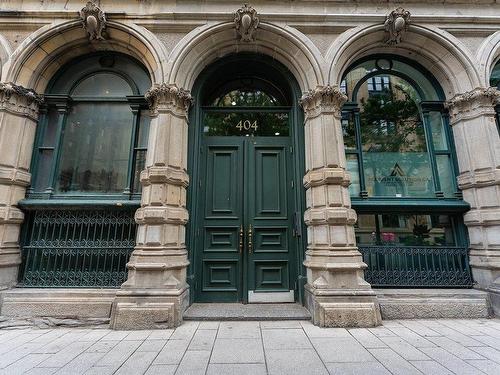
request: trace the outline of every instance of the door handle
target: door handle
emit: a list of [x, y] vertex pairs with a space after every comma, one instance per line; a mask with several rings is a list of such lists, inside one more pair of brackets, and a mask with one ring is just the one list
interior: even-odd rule
[[253, 246], [252, 239], [253, 235], [252, 230], [252, 226], [250, 223], [248, 231], [248, 244], [249, 254], [251, 254], [253, 250]]
[[240, 225], [239, 238], [239, 252], [241, 255], [243, 250], [243, 246], [244, 234], [243, 225]]

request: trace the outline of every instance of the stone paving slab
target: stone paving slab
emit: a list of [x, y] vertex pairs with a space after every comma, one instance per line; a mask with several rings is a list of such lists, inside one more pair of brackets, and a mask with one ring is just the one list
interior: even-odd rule
[[113, 331], [101, 328], [50, 328], [44, 329], [29, 327], [0, 329], [0, 374], [63, 375], [145, 374], [150, 375], [226, 375], [280, 375], [305, 374], [309, 375], [358, 374], [377, 375], [398, 374], [500, 374], [500, 319], [457, 320], [441, 320], [408, 320], [384, 321], [384, 326], [368, 329], [317, 328], [308, 321], [190, 321], [176, 329], [132, 331]]

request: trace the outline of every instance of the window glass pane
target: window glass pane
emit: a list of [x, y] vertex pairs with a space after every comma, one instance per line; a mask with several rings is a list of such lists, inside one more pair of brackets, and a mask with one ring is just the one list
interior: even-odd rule
[[263, 106], [263, 107], [280, 105], [279, 101], [274, 97], [272, 95], [261, 90], [246, 91], [242, 90], [233, 90], [228, 92], [221, 96], [216, 98], [212, 104], [214, 106], [220, 107], [243, 106]]
[[58, 117], [59, 119], [58, 113], [55, 107], [50, 107], [47, 114], [47, 125], [44, 131], [43, 139], [41, 145], [41, 146], [46, 147], [54, 147], [56, 139], [58, 122]]
[[500, 89], [500, 62], [497, 62], [491, 74], [490, 79], [490, 85], [494, 87], [496, 87]]
[[36, 178], [34, 186], [34, 190], [38, 192], [43, 191], [48, 187], [52, 163], [53, 157], [53, 150], [40, 150], [39, 154], [36, 174]]
[[347, 166], [347, 170], [350, 174], [351, 178], [351, 183], [349, 187], [349, 191], [351, 196], [359, 196], [360, 192], [359, 166], [358, 161], [358, 156], [355, 154], [347, 154], [346, 156]]
[[445, 131], [441, 113], [436, 111], [431, 111], [433, 112], [429, 112], [428, 117], [432, 134], [433, 145], [435, 150], [446, 150], [448, 149]]
[[356, 150], [356, 133], [354, 113], [346, 111], [342, 113], [342, 126], [343, 134], [345, 149], [348, 150]]
[[129, 84], [122, 78], [115, 74], [109, 73], [98, 73], [84, 79], [75, 87], [71, 95], [74, 96], [121, 97], [134, 94]]
[[407, 82], [396, 76], [390, 76], [390, 87], [374, 94], [369, 92], [366, 81], [360, 87], [357, 98], [360, 110], [360, 119], [363, 159], [366, 187], [369, 196], [400, 197], [434, 197], [434, 190], [429, 155], [427, 150], [424, 127], [418, 109], [418, 95], [414, 88]]
[[455, 179], [450, 158], [449, 155], [436, 155], [436, 160], [441, 190], [444, 193], [445, 197], [452, 197], [456, 190], [455, 188], [454, 179]]
[[148, 146], [148, 142], [150, 123], [150, 119], [151, 119], [149, 110], [141, 110], [140, 113], [139, 130], [137, 139], [137, 143], [136, 147], [141, 148], [145, 148]]
[[258, 136], [289, 136], [289, 124], [288, 126], [289, 114], [286, 112], [278, 112], [274, 113], [264, 112], [218, 112], [214, 113], [205, 113], [203, 131], [206, 136], [247, 136], [251, 135]]
[[411, 78], [419, 87], [422, 100], [440, 100], [439, 94], [433, 84], [428, 78], [424, 72], [406, 63], [394, 59], [374, 59], [362, 62], [353, 67], [345, 77], [345, 84], [342, 80], [342, 90], [348, 95], [349, 101], [355, 101], [355, 89], [359, 82], [367, 75], [371, 73], [380, 72], [380, 74], [370, 78], [367, 81], [366, 89], [370, 91], [381, 91], [387, 86], [391, 84], [389, 77], [391, 72], [399, 73]]
[[58, 192], [122, 192], [127, 184], [127, 175], [133, 117], [129, 104], [105, 103], [82, 103], [74, 105], [71, 109], [66, 122], [62, 145], [56, 190]]
[[144, 150], [137, 150], [136, 153], [134, 168], [133, 187], [133, 193], [138, 193], [142, 191], [142, 186], [140, 180], [140, 173], [145, 169], [146, 157], [146, 151]]
[[404, 246], [456, 246], [454, 229], [450, 215], [392, 214], [372, 215], [360, 214], [355, 228], [357, 243], [360, 245]]

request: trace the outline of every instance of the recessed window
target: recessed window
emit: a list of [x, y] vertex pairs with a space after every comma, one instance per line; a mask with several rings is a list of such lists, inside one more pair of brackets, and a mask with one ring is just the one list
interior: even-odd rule
[[345, 148], [347, 156], [347, 167], [353, 177], [350, 192], [354, 197], [417, 198], [454, 197], [456, 192], [455, 173], [450, 144], [450, 137], [446, 128], [446, 115], [440, 90], [423, 71], [398, 60], [385, 58], [364, 61], [352, 67], [346, 75], [342, 82], [349, 99], [343, 110], [342, 121]]
[[133, 60], [125, 56], [113, 54], [113, 64], [102, 65], [102, 56], [96, 55], [87, 57], [65, 67], [62, 71], [51, 83], [45, 96], [46, 108], [42, 108], [42, 114], [38, 130], [38, 144], [33, 161], [34, 181], [29, 193], [30, 197], [107, 196], [131, 197], [140, 192], [139, 173], [144, 168], [149, 126], [149, 113], [143, 96], [145, 87], [150, 87], [150, 81], [147, 73]]

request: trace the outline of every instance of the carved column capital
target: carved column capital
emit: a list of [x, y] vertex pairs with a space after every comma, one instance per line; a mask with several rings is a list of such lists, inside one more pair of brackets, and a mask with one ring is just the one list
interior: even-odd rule
[[304, 93], [300, 100], [300, 104], [303, 108], [307, 118], [315, 117], [324, 112], [333, 112], [338, 115], [339, 115], [343, 105], [347, 100], [347, 96], [341, 92], [338, 86], [332, 86], [328, 85], [326, 86], [317, 86], [316, 88]]
[[384, 25], [387, 34], [388, 34], [385, 42], [389, 45], [394, 45], [399, 44], [404, 33], [408, 31], [411, 20], [411, 15], [409, 11], [407, 11], [401, 7], [398, 8], [390, 12], [387, 16]]
[[484, 114], [493, 115], [494, 113], [494, 106], [500, 102], [500, 91], [493, 87], [484, 88], [482, 87], [478, 87], [471, 91], [455, 95], [453, 98], [446, 102], [446, 106], [449, 110], [450, 116], [450, 122], [453, 124], [464, 119], [470, 119]]
[[5, 110], [15, 114], [27, 116], [36, 121], [38, 117], [38, 111], [39, 107], [43, 102], [43, 97], [31, 89], [27, 89], [19, 85], [12, 83], [4, 83], [0, 82], [0, 110]]
[[187, 113], [190, 107], [193, 103], [193, 99], [189, 91], [178, 87], [174, 84], [169, 84], [163, 83], [161, 84], [156, 84], [146, 92], [145, 97], [149, 105], [153, 115], [156, 115], [161, 112], [171, 112], [179, 116], [187, 117]]
[[105, 14], [96, 4], [89, 0], [84, 8], [79, 12], [83, 27], [89, 35], [89, 40], [104, 40], [102, 34], [106, 26], [106, 19]]
[[244, 6], [237, 10], [234, 14], [234, 22], [236, 30], [239, 36], [241, 41], [245, 42], [249, 42], [254, 41], [255, 37], [254, 36], [256, 30], [259, 24], [259, 19], [257, 15], [257, 11], [252, 7], [245, 3]]

